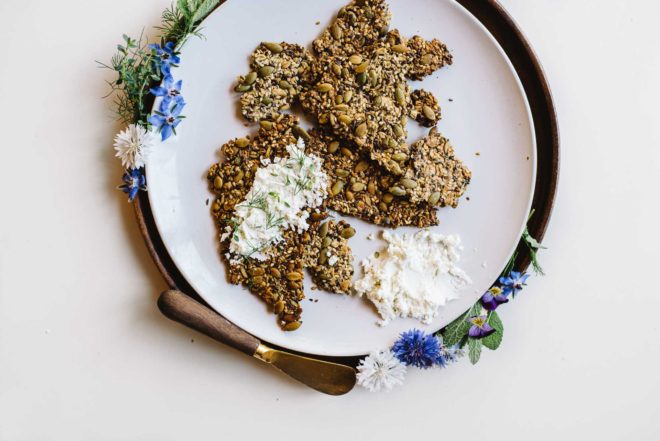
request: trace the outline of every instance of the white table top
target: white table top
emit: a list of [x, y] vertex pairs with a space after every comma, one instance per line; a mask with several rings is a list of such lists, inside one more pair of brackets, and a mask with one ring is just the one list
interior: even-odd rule
[[497, 352], [486, 352], [475, 368], [465, 360], [445, 371], [411, 371], [405, 386], [386, 394], [370, 394], [361, 389], [336, 399], [312, 392], [263, 365], [165, 319], [154, 306], [157, 295], [165, 285], [142, 244], [131, 207], [115, 189], [122, 171], [112, 154], [112, 138], [118, 128], [108, 104], [100, 100], [111, 73], [97, 69], [93, 60], [108, 60], [122, 32], [137, 34], [144, 25], [158, 23], [158, 13], [170, 3], [166, 0], [97, 2], [33, 0], [1, 3], [0, 122], [4, 158], [0, 162], [0, 184], [3, 206], [0, 218], [0, 440], [159, 440], [248, 438], [333, 439], [357, 436], [366, 439], [414, 439], [415, 435], [434, 435], [437, 439], [552, 440], [569, 433], [571, 439], [648, 440], [659, 438], [660, 347], [658, 343], [660, 296], [652, 278], [660, 261], [658, 174], [660, 170], [660, 53], [657, 48], [659, 3], [643, 0], [502, 0], [523, 29], [542, 60], [555, 95], [562, 137], [562, 170], [558, 200], [541, 258], [548, 276], [531, 280], [525, 292], [501, 310], [507, 334]]

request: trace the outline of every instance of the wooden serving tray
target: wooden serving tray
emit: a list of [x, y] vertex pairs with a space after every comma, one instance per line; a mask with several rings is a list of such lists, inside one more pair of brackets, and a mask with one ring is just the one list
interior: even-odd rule
[[[532, 207], [536, 211], [529, 224], [529, 230], [533, 237], [542, 241], [550, 219], [555, 199], [559, 173], [559, 138], [556, 114], [550, 89], [540, 63], [534, 52], [521, 31], [513, 20], [496, 0], [456, 0], [474, 15], [490, 32], [500, 44], [512, 63], [523, 85], [531, 110], [534, 123], [538, 158], [536, 184]], [[177, 289], [206, 304], [184, 278], [167, 252], [156, 226], [150, 207], [148, 192], [140, 192], [134, 203], [135, 212], [140, 231], [151, 256], [170, 289]], [[530, 264], [530, 257], [527, 247], [521, 244], [518, 249], [518, 256], [515, 268], [520, 271], [526, 270]], [[317, 358], [325, 358], [350, 364], [357, 364], [357, 357], [340, 358], [313, 356]]]

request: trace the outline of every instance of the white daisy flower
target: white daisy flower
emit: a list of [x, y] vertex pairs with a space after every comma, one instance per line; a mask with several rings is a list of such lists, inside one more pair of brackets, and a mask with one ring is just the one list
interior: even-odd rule
[[124, 168], [129, 169], [139, 168], [144, 166], [150, 152], [156, 141], [156, 136], [150, 131], [139, 125], [130, 124], [127, 128], [116, 135], [114, 141], [114, 148], [116, 152], [116, 157], [120, 158]]
[[402, 385], [406, 371], [406, 366], [397, 359], [391, 351], [387, 350], [381, 350], [372, 353], [361, 361], [357, 368], [358, 372], [357, 377], [357, 383], [372, 392], [377, 392], [384, 389], [389, 391], [395, 386]]

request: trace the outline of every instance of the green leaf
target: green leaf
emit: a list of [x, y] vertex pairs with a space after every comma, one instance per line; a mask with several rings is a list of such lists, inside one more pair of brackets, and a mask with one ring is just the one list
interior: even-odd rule
[[503, 337], [503, 324], [497, 313], [493, 311], [489, 314], [488, 323], [497, 331], [492, 334], [482, 339], [483, 346], [487, 347], [488, 349], [495, 350], [499, 347], [502, 341]]
[[540, 243], [533, 237], [532, 237], [527, 228], [526, 228], [523, 234], [523, 238], [529, 246], [535, 249], [546, 249], [548, 248], [544, 246]]
[[481, 306], [480, 302], [476, 302], [470, 309], [460, 316], [446, 327], [445, 328], [442, 333], [444, 345], [450, 346], [459, 343], [464, 336], [466, 336], [471, 325], [467, 320], [471, 317], [478, 315], [481, 310]]
[[468, 340], [468, 354], [470, 361], [474, 366], [479, 360], [481, 355], [482, 345], [482, 340], [470, 338]]
[[188, 0], [178, 0], [177, 3], [177, 7], [179, 11], [183, 14], [186, 19], [190, 21], [192, 17], [193, 13], [189, 7]]
[[220, 0], [198, 0], [194, 3], [197, 3], [191, 22], [196, 23], [202, 20], [211, 13], [218, 4]]

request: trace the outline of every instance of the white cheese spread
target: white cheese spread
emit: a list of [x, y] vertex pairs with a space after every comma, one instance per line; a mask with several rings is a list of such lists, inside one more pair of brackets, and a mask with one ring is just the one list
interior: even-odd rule
[[234, 263], [245, 257], [263, 260], [267, 260], [267, 249], [283, 239], [282, 232], [288, 229], [293, 229], [300, 232], [308, 228], [307, 218], [309, 214], [304, 207], [314, 208], [321, 205], [326, 195], [327, 176], [322, 169], [322, 159], [314, 155], [305, 155], [305, 145], [303, 139], [298, 139], [297, 145], [287, 146], [288, 158], [276, 158], [272, 161], [262, 160], [263, 167], [256, 171], [253, 185], [243, 201], [235, 206], [233, 226], [228, 227], [221, 240], [230, 237], [229, 258]]
[[381, 317], [379, 324], [385, 325], [397, 317], [408, 317], [417, 319], [426, 324], [430, 323], [441, 307], [449, 301], [457, 298], [459, 289], [472, 282], [466, 273], [458, 267], [460, 246], [460, 238], [454, 235], [446, 236], [423, 230], [413, 234], [398, 235], [385, 231], [382, 238], [388, 242], [387, 250], [376, 253], [362, 262], [363, 277], [354, 283], [355, 290], [361, 296], [366, 296], [376, 307]]

